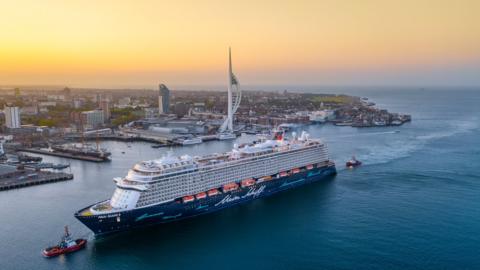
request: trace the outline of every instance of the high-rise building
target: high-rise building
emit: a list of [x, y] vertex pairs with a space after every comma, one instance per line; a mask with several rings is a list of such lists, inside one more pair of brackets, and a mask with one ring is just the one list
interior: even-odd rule
[[103, 99], [100, 103], [100, 108], [103, 112], [104, 117], [104, 121], [108, 121], [111, 117], [110, 106], [109, 100], [105, 99]]
[[20, 116], [20, 111], [19, 107], [15, 107], [5, 106], [4, 111], [5, 117], [5, 121], [6, 127], [11, 128], [19, 128], [21, 127]]
[[159, 105], [159, 114], [167, 114], [169, 111], [170, 99], [169, 101], [170, 95], [170, 91], [164, 84], [160, 84], [159, 87], [159, 99], [158, 97]]
[[91, 111], [85, 111], [81, 113], [81, 120], [83, 125], [87, 128], [95, 128], [104, 124], [104, 114], [102, 110], [93, 110]]

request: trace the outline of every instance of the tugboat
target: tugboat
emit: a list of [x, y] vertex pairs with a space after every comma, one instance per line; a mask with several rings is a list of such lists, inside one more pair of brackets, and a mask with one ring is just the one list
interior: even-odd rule
[[352, 156], [351, 160], [347, 161], [346, 163], [346, 167], [349, 168], [354, 168], [359, 166], [363, 163], [362, 162], [356, 159], [355, 156]]
[[58, 245], [46, 248], [42, 252], [45, 257], [54, 257], [63, 254], [72, 252], [77, 251], [85, 247], [87, 240], [85, 239], [78, 239], [74, 240], [72, 239], [68, 230], [68, 226], [65, 226], [65, 233], [60, 242]]

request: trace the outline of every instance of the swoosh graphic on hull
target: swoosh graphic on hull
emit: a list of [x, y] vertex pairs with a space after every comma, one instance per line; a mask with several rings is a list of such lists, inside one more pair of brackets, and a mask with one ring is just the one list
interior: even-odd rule
[[165, 214], [162, 212], [159, 213], [153, 214], [151, 215], [147, 214], [147, 213], [142, 215], [142, 216], [136, 218], [135, 221], [137, 222], [147, 218], [158, 216]]
[[164, 219], [174, 219], [179, 217], [182, 216], [182, 213], [179, 213], [179, 214], [172, 216], [166, 216], [162, 218]]
[[292, 182], [286, 183], [286, 182], [281, 185], [281, 187], [292, 185], [303, 181], [306, 179], [302, 178], [300, 179]]

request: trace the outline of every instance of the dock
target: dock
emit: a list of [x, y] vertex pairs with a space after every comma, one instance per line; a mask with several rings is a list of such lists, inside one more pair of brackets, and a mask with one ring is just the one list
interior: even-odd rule
[[88, 161], [97, 162], [102, 162], [111, 161], [108, 159], [104, 159], [96, 157], [83, 155], [74, 155], [69, 153], [65, 153], [56, 151], [50, 151], [41, 149], [31, 148], [23, 148], [18, 150], [18, 151], [22, 152], [26, 152], [39, 154], [53, 156], [68, 158], [72, 159]]
[[4, 165], [0, 165], [0, 191], [2, 191], [20, 188], [37, 185], [56, 182], [69, 180], [73, 180], [73, 174], [71, 174], [60, 172], [38, 171], [27, 169], [22, 170], [18, 170], [15, 166]]

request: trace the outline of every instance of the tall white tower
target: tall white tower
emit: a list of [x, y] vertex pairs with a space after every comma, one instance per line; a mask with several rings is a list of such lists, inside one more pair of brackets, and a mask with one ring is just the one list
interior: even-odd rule
[[231, 50], [229, 47], [229, 71], [228, 76], [229, 80], [228, 91], [228, 112], [227, 117], [224, 122], [220, 128], [220, 132], [233, 132], [233, 119], [234, 115], [238, 108], [240, 104], [242, 95], [239, 83], [235, 75], [233, 74], [231, 56]]

